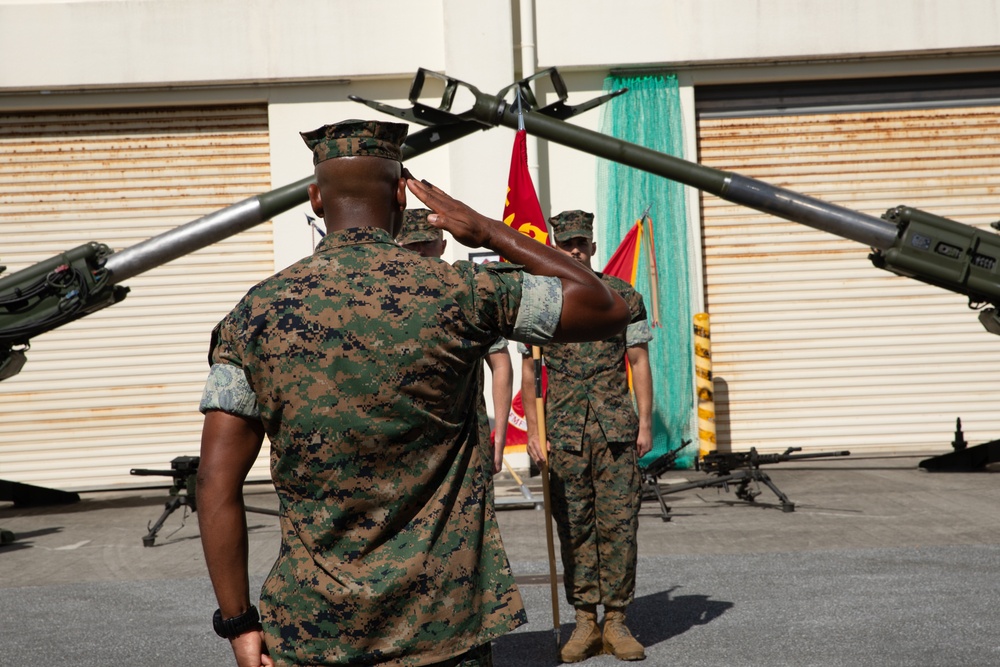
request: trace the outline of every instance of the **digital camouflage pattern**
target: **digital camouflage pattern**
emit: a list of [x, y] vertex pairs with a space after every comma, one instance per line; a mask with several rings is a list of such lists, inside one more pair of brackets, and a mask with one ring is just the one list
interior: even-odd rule
[[[588, 418], [598, 421], [608, 442], [635, 441], [638, 435], [639, 422], [628, 387], [625, 362], [626, 348], [626, 331], [603, 341], [576, 343], [547, 343], [543, 349], [548, 378], [548, 388], [546, 394], [547, 434], [554, 448], [580, 451], [583, 443], [584, 426]], [[604, 283], [623, 297], [631, 313], [630, 326], [647, 321], [647, 315], [641, 295], [625, 281], [610, 275], [599, 274]], [[636, 342], [647, 342], [648, 338]]]
[[408, 209], [404, 213], [404, 220], [402, 229], [396, 240], [401, 245], [413, 243], [437, 241], [443, 238], [443, 230], [431, 226], [426, 217], [432, 212], [427, 209]]
[[557, 242], [562, 242], [572, 238], [581, 237], [593, 240], [593, 226], [594, 214], [580, 210], [569, 210], [560, 213], [550, 218], [549, 222], [553, 229], [554, 237]]
[[271, 443], [271, 473], [281, 504], [282, 549], [261, 593], [261, 610], [268, 650], [279, 665], [385, 664], [412, 665], [440, 662], [483, 644], [526, 622], [486, 491], [492, 465], [478, 439], [477, 408], [482, 358], [499, 335], [513, 336], [525, 280], [518, 267], [478, 267], [466, 261], [450, 265], [399, 248], [384, 229], [359, 228], [327, 234], [313, 254], [254, 287], [214, 331], [211, 362], [242, 368], [259, 404], [260, 417]]
[[325, 125], [312, 131], [299, 133], [313, 154], [314, 165], [331, 158], [341, 157], [372, 156], [401, 161], [401, 147], [407, 135], [408, 124], [377, 121], [346, 120], [335, 124]]
[[[604, 283], [623, 297], [631, 313], [629, 329], [604, 341], [545, 345], [543, 351], [548, 380], [545, 405], [547, 436], [553, 447], [549, 460], [552, 483], [553, 511], [559, 533], [567, 599], [575, 607], [599, 603], [609, 607], [625, 607], [634, 597], [640, 481], [635, 450], [639, 424], [628, 386], [625, 361], [627, 345], [647, 342], [650, 338], [643, 298], [630, 284], [614, 276], [598, 274]], [[643, 332], [633, 338], [628, 331]]]
[[564, 573], [564, 587], [567, 600], [576, 607], [599, 604], [612, 608], [624, 608], [633, 602], [636, 576], [638, 515], [641, 502], [640, 481], [634, 441], [607, 443], [596, 420], [588, 420], [582, 451], [555, 450], [550, 453], [551, 491]]

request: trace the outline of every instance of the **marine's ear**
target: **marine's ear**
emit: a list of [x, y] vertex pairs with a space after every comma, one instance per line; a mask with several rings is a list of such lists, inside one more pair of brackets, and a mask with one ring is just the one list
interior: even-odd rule
[[315, 183], [311, 183], [308, 187], [309, 200], [313, 211], [318, 217], [323, 218], [324, 216], [324, 210], [321, 196], [319, 188]]

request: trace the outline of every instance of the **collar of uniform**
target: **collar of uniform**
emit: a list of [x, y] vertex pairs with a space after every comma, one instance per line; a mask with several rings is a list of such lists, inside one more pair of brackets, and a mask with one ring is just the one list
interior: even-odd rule
[[393, 238], [386, 230], [375, 227], [357, 227], [347, 229], [328, 232], [315, 249], [319, 252], [345, 246], [372, 243], [385, 243], [395, 245]]

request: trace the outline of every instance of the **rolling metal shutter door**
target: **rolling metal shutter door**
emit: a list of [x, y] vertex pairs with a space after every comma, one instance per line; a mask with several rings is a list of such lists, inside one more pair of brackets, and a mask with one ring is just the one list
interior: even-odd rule
[[[274, 270], [270, 223], [265, 224], [126, 281], [132, 291], [123, 302], [35, 338], [22, 373], [0, 384], [0, 478], [60, 489], [86, 489], [168, 482], [167, 478], [129, 476], [131, 467], [167, 469], [173, 457], [198, 454], [202, 417], [196, 409], [207, 372], [207, 349], [211, 329], [249, 287]], [[266, 106], [242, 106], [110, 111], [18, 114], [0, 116], [0, 261], [10, 273], [94, 239], [119, 250], [271, 188]], [[266, 450], [251, 474], [266, 477]]]
[[[974, 445], [1000, 436], [1000, 339], [984, 331], [964, 297], [874, 268], [867, 258], [868, 249], [850, 241], [702, 195], [707, 305], [712, 318], [713, 368], [717, 383], [719, 441], [739, 451], [752, 447], [771, 452], [794, 446], [813, 451], [848, 448], [857, 453], [927, 452], [932, 454], [949, 452], [956, 418], [961, 417], [967, 440]], [[1000, 106], [940, 106], [936, 108], [699, 118], [700, 161], [709, 166], [729, 170], [877, 216], [903, 203], [985, 229], [1000, 213]]]

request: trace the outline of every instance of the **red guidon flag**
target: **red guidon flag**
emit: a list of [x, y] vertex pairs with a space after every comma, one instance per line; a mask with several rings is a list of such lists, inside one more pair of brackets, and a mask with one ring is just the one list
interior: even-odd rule
[[517, 231], [546, 245], [551, 246], [546, 224], [528, 169], [527, 163], [526, 130], [518, 130], [515, 135], [508, 181], [507, 193], [503, 215], [503, 222]]
[[[649, 314], [650, 324], [654, 327], [659, 326], [657, 290], [658, 286], [656, 270], [655, 252], [653, 248], [652, 219], [648, 217], [644, 217], [636, 222], [623, 239], [603, 270], [604, 274], [618, 277], [635, 287], [638, 267], [644, 238], [648, 232], [648, 241], [647, 248], [650, 265], [650, 280], [652, 288], [652, 302]], [[632, 387], [631, 369], [626, 356], [626, 363], [629, 387]]]
[[[504, 223], [519, 232], [548, 246], [552, 246], [548, 230], [527, 165], [526, 130], [517, 130], [513, 146], [503, 218]], [[527, 441], [526, 424], [521, 393], [517, 392], [513, 399], [508, 421], [506, 437], [506, 446], [508, 451], [525, 451]], [[545, 370], [543, 366], [542, 377], [543, 395], [547, 386]]]
[[642, 222], [638, 221], [630, 230], [623, 239], [621, 243], [604, 268], [603, 273], [617, 277], [627, 282], [634, 287], [636, 282], [636, 277], [640, 254], [642, 235]]

